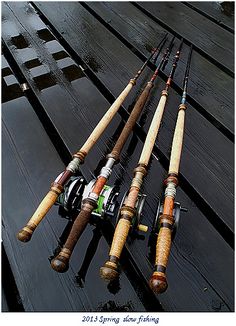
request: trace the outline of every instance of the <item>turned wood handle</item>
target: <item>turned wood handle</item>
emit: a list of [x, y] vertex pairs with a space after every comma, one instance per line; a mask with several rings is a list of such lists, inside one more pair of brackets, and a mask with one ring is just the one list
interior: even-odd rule
[[59, 195], [60, 194], [58, 189], [57, 188], [57, 192], [50, 190], [46, 196], [44, 198], [33, 215], [28, 222], [26, 226], [21, 229], [17, 235], [18, 239], [23, 242], [28, 242], [31, 238], [33, 234], [34, 231], [38, 225], [43, 219], [52, 206], [54, 205]]
[[58, 272], [64, 272], [68, 270], [70, 257], [76, 244], [86, 227], [89, 222], [93, 208], [93, 207], [90, 209], [81, 209], [80, 213], [79, 214], [76, 218], [73, 224], [72, 228], [68, 237], [60, 253], [52, 260], [51, 265], [54, 270]]
[[109, 281], [113, 280], [119, 276], [118, 269], [118, 265], [119, 259], [126, 241], [130, 228], [131, 224], [130, 220], [126, 219], [121, 217], [117, 224], [113, 238], [112, 245], [109, 254], [109, 259], [105, 264], [100, 270], [100, 276], [104, 279]]
[[87, 153], [88, 153], [93, 146], [102, 134], [115, 115], [129, 93], [135, 83], [135, 81], [131, 79], [129, 83], [126, 87], [117, 98], [115, 101], [101, 119], [80, 150], [81, 151]]
[[152, 276], [149, 283], [152, 290], [156, 293], [160, 293], [164, 292], [167, 288], [166, 269], [170, 252], [171, 246], [171, 240], [172, 228], [174, 221], [170, 216], [161, 215], [160, 220], [161, 226], [159, 231], [157, 240], [156, 249], [155, 271]]

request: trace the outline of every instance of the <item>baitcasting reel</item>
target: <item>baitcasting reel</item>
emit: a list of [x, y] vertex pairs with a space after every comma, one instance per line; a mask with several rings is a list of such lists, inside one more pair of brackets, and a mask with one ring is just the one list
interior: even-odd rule
[[[140, 223], [142, 218], [142, 212], [143, 208], [146, 198], [146, 194], [139, 193], [136, 203], [135, 208], [135, 214], [132, 220], [132, 224], [130, 230], [130, 235], [137, 235], [138, 230], [139, 231], [146, 232], [148, 231], [148, 227], [147, 226]], [[117, 224], [120, 218], [120, 210], [125, 203], [126, 199], [128, 196], [128, 192], [127, 190], [123, 197], [121, 202], [120, 205], [116, 220], [116, 224]]]
[[[159, 232], [160, 228], [160, 216], [162, 215], [163, 211], [163, 205], [161, 202], [161, 200], [159, 200], [158, 204], [157, 211], [153, 224], [151, 233], [149, 241], [149, 245], [150, 247], [154, 240], [156, 244], [156, 238]], [[174, 240], [179, 224], [180, 219], [180, 215], [181, 211], [186, 212], [187, 212], [187, 209], [183, 207], [180, 206], [182, 205], [178, 202], [175, 202], [174, 205], [173, 215], [174, 219], [174, 223], [172, 233], [172, 241]], [[155, 237], [155, 241], [154, 239]]]
[[[72, 176], [69, 180], [65, 186], [64, 191], [58, 198], [56, 205], [59, 205], [59, 215], [64, 218], [71, 220], [75, 218], [79, 213], [83, 199], [87, 198], [92, 189], [96, 179], [91, 180], [87, 186], [83, 177], [79, 176]], [[105, 185], [100, 196], [99, 197], [97, 203], [97, 207], [92, 213], [90, 224], [94, 224], [100, 219], [104, 219], [115, 215], [117, 204], [117, 198], [119, 194], [115, 186], [111, 186]]]
[[[59, 214], [60, 216], [69, 220], [73, 220], [80, 212], [81, 206], [83, 199], [87, 198], [89, 194], [93, 188], [96, 179], [91, 180], [87, 185], [83, 177], [81, 176], [72, 176], [69, 180], [64, 187], [64, 191], [58, 198], [56, 205], [59, 205]], [[95, 224], [101, 219], [105, 219], [116, 216], [116, 223], [118, 222], [120, 214], [120, 210], [124, 203], [128, 193], [127, 191], [120, 202], [118, 198], [120, 194], [117, 189], [117, 186], [111, 186], [105, 185], [98, 199], [97, 204], [97, 208], [93, 210], [90, 223]], [[147, 232], [147, 226], [140, 224], [140, 222], [142, 215], [142, 211], [146, 196], [145, 194], [139, 194], [138, 199], [136, 205], [136, 211], [131, 228], [130, 233], [133, 234], [137, 233], [138, 229], [140, 231]]]

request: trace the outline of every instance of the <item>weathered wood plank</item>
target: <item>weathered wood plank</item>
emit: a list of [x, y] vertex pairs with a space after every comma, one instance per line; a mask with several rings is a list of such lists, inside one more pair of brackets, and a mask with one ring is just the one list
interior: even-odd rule
[[[210, 113], [213, 119], [216, 119], [216, 124], [221, 124], [227, 128], [231, 133], [234, 133], [234, 127], [233, 118], [234, 114], [233, 89], [233, 79], [199, 54], [199, 53], [193, 50], [193, 56], [191, 64], [191, 70], [188, 93], [203, 109], [208, 114]], [[146, 15], [129, 3], [123, 2], [118, 4], [117, 2], [89, 2], [82, 5], [92, 12], [106, 27], [111, 28], [114, 33], [118, 33], [128, 41], [130, 45], [144, 53], [147, 42], [155, 44], [156, 40], [156, 33], [162, 31], [162, 27], [153, 21], [147, 19]], [[179, 69], [183, 70], [186, 63], [188, 47], [184, 47], [178, 65]], [[175, 77], [175, 81], [180, 88], [182, 84], [183, 75], [177, 73]], [[175, 53], [178, 45], [176, 40], [172, 53]]]
[[[234, 32], [234, 2], [228, 2], [228, 3], [212, 1], [196, 2], [192, 1], [194, 2], [182, 2], [185, 4], [189, 6], [193, 9], [198, 11], [201, 14], [206, 15], [207, 18], [210, 18], [218, 24], [224, 28], [232, 32]], [[227, 11], [227, 7], [228, 5], [228, 9]]]
[[[189, 105], [188, 118], [191, 124], [186, 123], [186, 131], [183, 156], [181, 170], [182, 175], [188, 180], [201, 195], [225, 222], [232, 231], [233, 225], [233, 194], [233, 181], [232, 177], [233, 151], [233, 145], [226, 139], [207, 121]], [[101, 59], [104, 62], [102, 71], [95, 73], [111, 92], [116, 96], [125, 84], [129, 77], [127, 73], [129, 66], [130, 76], [135, 71], [134, 64], [139, 65], [136, 61], [140, 61], [114, 37], [95, 19], [78, 4], [67, 4], [59, 3], [51, 9], [51, 3], [38, 3], [38, 6], [76, 52], [78, 52], [81, 57], [89, 66], [88, 55], [93, 56], [99, 63]], [[173, 91], [164, 117], [163, 124], [168, 125], [168, 128], [162, 128], [159, 138], [159, 145], [167, 157], [170, 145], [170, 141], [165, 141], [171, 139], [177, 113], [176, 111], [179, 101], [179, 96]], [[155, 92], [153, 92], [149, 103], [149, 111], [153, 112], [158, 101], [158, 97], [163, 87], [163, 83], [159, 78]], [[151, 118], [150, 113], [146, 118], [144, 125], [144, 130], [147, 131]], [[63, 16], [64, 22], [63, 26], [58, 19], [58, 12]], [[111, 39], [113, 44], [112, 61], [109, 55], [111, 51], [110, 45]], [[84, 38], [89, 40], [86, 47], [83, 46]], [[206, 187], [205, 180], [209, 180], [209, 187]], [[115, 69], [111, 69], [114, 61], [116, 61]], [[123, 73], [124, 63], [126, 66], [126, 74]], [[183, 72], [179, 69], [177, 73], [183, 76]], [[197, 171], [201, 171], [201, 179]], [[119, 79], [117, 77], [118, 70], [120, 74]], [[215, 184], [214, 190], [210, 185]], [[199, 176], [194, 175], [194, 170]], [[224, 214], [227, 210], [230, 214]], [[120, 85], [120, 80], [124, 82]], [[214, 165], [214, 169], [209, 167]], [[224, 148], [224, 154], [221, 153]], [[203, 140], [199, 141], [202, 136]]]
[[[186, 228], [182, 229], [184, 233], [179, 244], [181, 251], [177, 251], [178, 261], [174, 260], [175, 254], [174, 250], [169, 269], [170, 282], [175, 285], [174, 292], [170, 288], [168, 292], [161, 297], [165, 309], [169, 311], [173, 310], [182, 311], [180, 310], [210, 311], [214, 310], [211, 304], [211, 300], [218, 300], [222, 302], [221, 309], [226, 310], [233, 309], [226, 306], [232, 306], [233, 298], [231, 287], [233, 274], [232, 269], [233, 254], [232, 251], [201, 213], [192, 201], [184, 194], [181, 199], [181, 189], [179, 195], [184, 206], [192, 207], [190, 214], [193, 224], [186, 222]], [[64, 108], [73, 106], [68, 98], [70, 93], [68, 90], [63, 93], [63, 83], [59, 73], [52, 76], [56, 81], [56, 86], [41, 90], [38, 94], [39, 98], [57, 126], [61, 128], [60, 133], [64, 138], [67, 134], [66, 142], [68, 142], [70, 149], [75, 142], [78, 148], [78, 140], [83, 138], [85, 128], [79, 128], [75, 125], [83, 118], [79, 110], [78, 119], [73, 126], [73, 120]], [[123, 152], [121, 163], [109, 182], [113, 183], [117, 178], [122, 191], [126, 188], [130, 181], [130, 177], [141, 150], [142, 143], [137, 141], [134, 137], [132, 143], [128, 143]], [[157, 194], [161, 192], [161, 182], [164, 177], [166, 172], [154, 156], [150, 170], [150, 175], [146, 181], [144, 189], [148, 196], [147, 208], [144, 213], [145, 221], [150, 226], [155, 213], [154, 210], [156, 202], [153, 196], [153, 188]], [[89, 178], [93, 172], [96, 165], [94, 157], [101, 157], [101, 152], [106, 153], [114, 141], [114, 137], [117, 133], [116, 128], [120, 121], [119, 117], [117, 119], [99, 144], [100, 152], [94, 151], [83, 170]], [[151, 273], [150, 265], [145, 257], [147, 249], [146, 244], [139, 241], [133, 241], [129, 246], [138, 263], [148, 279]], [[73, 271], [78, 270], [78, 257], [82, 260], [81, 252], [86, 251], [86, 242], [81, 241], [74, 254], [72, 265]], [[186, 256], [189, 261], [186, 268], [189, 272], [188, 283], [188, 295], [183, 298], [181, 290], [186, 281], [183, 276], [183, 267], [186, 263]], [[24, 73], [30, 83], [31, 87], [35, 87], [31, 76], [28, 76], [28, 70], [21, 64], [20, 57], [8, 44], [12, 52], [21, 66]], [[103, 251], [99, 244], [99, 255], [103, 254], [98, 261], [95, 261], [94, 270], [98, 270], [101, 264], [106, 260], [108, 249]], [[194, 225], [199, 228], [202, 250], [204, 249], [205, 255], [201, 260], [199, 254], [199, 235], [192, 232]], [[228, 267], [226, 272], [228, 284], [225, 286], [220, 282], [222, 273], [224, 271], [223, 260]], [[219, 249], [223, 254], [219, 256], [216, 250], [212, 251], [207, 245], [209, 241], [208, 234], [211, 235], [212, 246]], [[48, 54], [43, 54], [45, 50], [49, 45], [47, 41], [46, 46], [41, 43], [41, 50], [40, 55], [49, 58]], [[104, 144], [112, 133], [113, 137], [112, 141], [105, 148]], [[32, 40], [33, 39], [25, 34], [23, 35], [33, 44], [33, 48], [39, 49]], [[209, 291], [203, 293], [202, 288], [205, 281], [208, 285]], [[217, 273], [208, 273], [209, 266], [216, 268]], [[90, 272], [91, 274], [85, 279], [94, 282], [93, 276], [94, 272]], [[78, 91], [76, 82], [73, 82], [72, 92]], [[57, 235], [62, 232], [60, 227], [54, 231]], [[186, 235], [191, 238], [187, 243], [183, 241]], [[176, 301], [176, 293], [181, 293], [181, 296]], [[91, 129], [97, 123], [91, 120]], [[57, 241], [54, 241], [52, 248], [56, 245]], [[25, 25], [27, 21], [26, 16], [24, 21]], [[197, 266], [192, 267], [195, 261]], [[51, 65], [50, 59], [47, 66]], [[86, 232], [91, 232], [90, 227]], [[32, 22], [36, 19], [28, 19]], [[51, 173], [55, 177], [55, 171]], [[103, 287], [100, 291], [106, 291]], [[98, 100], [98, 95], [95, 96], [96, 100]], [[69, 286], [69, 281], [65, 286]], [[213, 288], [217, 289], [217, 294]], [[33, 18], [30, 14], [29, 18]], [[78, 85], [82, 87], [82, 83]], [[176, 98], [176, 106], [178, 98]], [[67, 124], [63, 123], [67, 120]]]
[[167, 26], [174, 32], [185, 38], [188, 42], [193, 43], [196, 49], [206, 56], [211, 61], [232, 76], [234, 73], [234, 66], [233, 53], [234, 49], [233, 42], [233, 35], [215, 24], [208, 19], [179, 2], [161, 2], [155, 7], [152, 2], [140, 2], [138, 4], [139, 8], [143, 8], [159, 21], [161, 23]]
[[[3, 183], [4, 187], [3, 204], [3, 240], [24, 306], [26, 311], [99, 311], [102, 302], [112, 301], [114, 295], [106, 290], [106, 286], [102, 281], [97, 273], [93, 273], [93, 267], [88, 271], [86, 281], [83, 288], [79, 288], [75, 281], [76, 270], [83, 259], [81, 252], [85, 251], [92, 234], [91, 227], [84, 235], [79, 254], [75, 254], [69, 271], [64, 275], [57, 274], [51, 268], [48, 260], [56, 246], [65, 221], [57, 217], [57, 208], [53, 208], [37, 231], [29, 244], [22, 244], [16, 238], [16, 234], [36, 207], [38, 203], [48, 188], [48, 182], [56, 170], [62, 170], [63, 166], [52, 145], [48, 139], [35, 114], [25, 98], [21, 98], [3, 105]], [[122, 289], [117, 296], [117, 302], [131, 310], [144, 310], [143, 305], [139, 301], [125, 274], [121, 281]], [[100, 243], [100, 255], [94, 259], [92, 266], [99, 264], [102, 256], [108, 249], [107, 243], [103, 239]], [[47, 158], [47, 169], [41, 162]], [[93, 295], [96, 283], [97, 296]], [[129, 306], [128, 302], [132, 300], [132, 305]], [[14, 205], [11, 204], [14, 197]]]

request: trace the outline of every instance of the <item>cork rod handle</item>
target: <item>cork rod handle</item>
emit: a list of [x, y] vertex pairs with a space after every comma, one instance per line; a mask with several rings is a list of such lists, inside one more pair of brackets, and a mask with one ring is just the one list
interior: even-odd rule
[[184, 128], [185, 118], [185, 112], [186, 106], [182, 104], [179, 106], [179, 110], [175, 129], [172, 145], [170, 161], [169, 170], [169, 174], [171, 173], [178, 174], [179, 170], [180, 160], [182, 151], [183, 141]]
[[126, 87], [117, 98], [106, 113], [105, 114], [97, 125], [80, 150], [81, 151], [87, 153], [88, 153], [93, 146], [102, 134], [115, 115], [122, 104], [135, 84], [135, 82], [132, 78]]
[[112, 245], [109, 254], [109, 259], [105, 264], [104, 266], [100, 268], [100, 274], [102, 278], [108, 281], [109, 281], [113, 280], [117, 278], [119, 274], [118, 269], [118, 262], [124, 246], [130, 229], [131, 223], [129, 219], [123, 218], [122, 219], [122, 215], [116, 227], [115, 232], [113, 238]]
[[114, 256], [118, 258], [119, 259], [124, 246], [127, 239], [131, 224], [130, 221], [121, 217], [118, 223], [115, 231], [113, 240], [111, 248], [109, 254], [110, 256]]
[[150, 158], [159, 129], [164, 111], [165, 106], [168, 94], [166, 93], [168, 92], [163, 91], [156, 110], [151, 123], [145, 142], [143, 148], [139, 161], [139, 164], [143, 164], [147, 166], [149, 162]]
[[156, 270], [153, 274], [151, 278], [149, 283], [151, 288], [154, 292], [159, 294], [164, 292], [167, 288], [168, 284], [167, 285], [166, 272], [166, 268], [168, 261], [169, 256], [171, 247], [171, 235], [172, 231], [167, 227], [161, 227], [159, 232], [158, 237], [156, 248]]
[[43, 219], [52, 206], [54, 205], [59, 195], [60, 194], [58, 189], [57, 188], [57, 192], [50, 190], [46, 196], [44, 198], [38, 207], [33, 215], [28, 222], [26, 226], [21, 229], [17, 235], [17, 237], [20, 241], [24, 242], [28, 242], [31, 238], [33, 234], [33, 233], [38, 225]]

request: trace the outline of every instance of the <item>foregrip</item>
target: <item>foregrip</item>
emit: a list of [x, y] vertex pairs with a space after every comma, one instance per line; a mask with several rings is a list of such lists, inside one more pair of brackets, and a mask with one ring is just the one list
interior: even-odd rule
[[137, 82], [133, 79], [132, 78], [126, 87], [117, 98], [115, 101], [101, 119], [93, 131], [84, 144], [81, 149], [82, 152], [84, 152], [88, 153], [93, 146], [100, 137], [117, 112], [124, 101], [135, 84]]
[[38, 207], [33, 215], [28, 222], [26, 226], [21, 229], [17, 235], [17, 237], [20, 241], [24, 242], [28, 242], [31, 238], [33, 234], [33, 233], [38, 225], [42, 220], [50, 209], [55, 203], [63, 188], [55, 187], [52, 186], [51, 190], [48, 193], [44, 198]]
[[118, 262], [124, 246], [130, 229], [131, 223], [130, 219], [125, 216], [123, 218], [121, 214], [121, 217], [116, 227], [115, 232], [113, 238], [112, 245], [109, 254], [109, 260], [105, 263], [104, 267], [100, 267], [100, 274], [102, 278], [109, 281], [113, 280], [118, 277], [119, 273], [118, 272]]
[[71, 230], [66, 242], [63, 247], [60, 253], [52, 260], [51, 265], [54, 270], [58, 272], [65, 272], [68, 270], [69, 266], [69, 261], [72, 254], [74, 248], [78, 240], [89, 222], [91, 215], [92, 212], [94, 208], [92, 204], [91, 206], [87, 201], [83, 206], [79, 214], [76, 218], [74, 222]]

